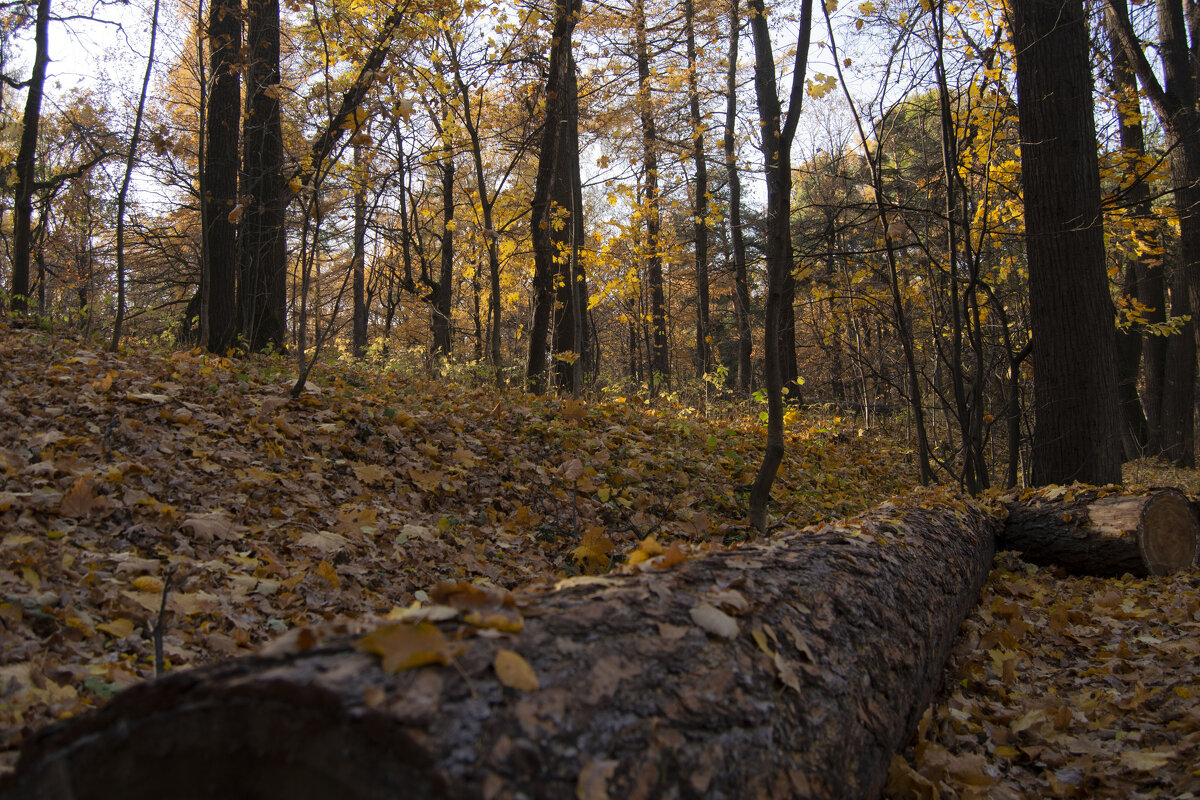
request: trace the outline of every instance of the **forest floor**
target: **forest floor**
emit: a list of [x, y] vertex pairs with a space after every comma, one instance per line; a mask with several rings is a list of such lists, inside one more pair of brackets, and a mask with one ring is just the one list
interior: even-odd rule
[[[617, 566], [647, 538], [701, 549], [735, 545], [754, 534], [745, 527], [746, 494], [762, 452], [759, 407], [723, 405], [702, 410], [617, 397], [583, 403], [467, 385], [451, 376], [425, 377], [387, 365], [320, 364], [299, 399], [289, 399], [292, 367], [278, 358], [231, 359], [134, 345], [114, 355], [96, 342], [0, 323], [0, 773], [13, 768], [21, 742], [34, 730], [102, 704], [117, 691], [155, 675], [154, 628], [161, 625], [164, 668], [177, 669], [244, 654], [296, 625], [387, 615], [428, 598], [425, 591], [441, 580], [488, 581], [511, 589]], [[904, 756], [893, 760], [890, 797], [1189, 797], [1200, 793], [1200, 572], [1150, 580], [1073, 578], [1003, 555], [960, 638], [938, 697]], [[916, 469], [902, 431], [865, 430], [830, 414], [796, 413], [789, 421], [788, 453], [774, 493], [773, 518], [786, 529], [853, 514], [912, 488]], [[1140, 462], [1130, 467], [1128, 482], [1198, 490], [1200, 476]]]

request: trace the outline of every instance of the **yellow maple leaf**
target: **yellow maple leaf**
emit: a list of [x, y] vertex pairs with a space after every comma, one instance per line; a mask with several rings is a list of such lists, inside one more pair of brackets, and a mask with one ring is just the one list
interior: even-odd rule
[[607, 570], [610, 564], [610, 555], [615, 545], [604, 529], [598, 526], [591, 526], [585, 533], [579, 546], [572, 551], [572, 558], [581, 565], [586, 574], [598, 574]]

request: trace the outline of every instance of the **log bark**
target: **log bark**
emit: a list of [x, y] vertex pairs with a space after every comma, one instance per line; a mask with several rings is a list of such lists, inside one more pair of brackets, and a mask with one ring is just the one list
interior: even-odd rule
[[1062, 488], [1021, 500], [1011, 500], [1005, 504], [1009, 515], [1003, 533], [997, 541], [997, 550], [1017, 550], [1025, 560], [1036, 564], [1061, 566], [1073, 574], [1107, 577], [1131, 574], [1137, 576], [1164, 575], [1196, 564], [1200, 527], [1197, 513], [1185, 495], [1176, 489], [1159, 489], [1138, 495], [1101, 496], [1102, 490], [1088, 489], [1075, 494], [1058, 495]]
[[[453, 662], [388, 672], [360, 637], [325, 639], [306, 628], [293, 633], [279, 655], [250, 657], [184, 672], [122, 692], [101, 711], [48, 729], [25, 745], [17, 771], [0, 790], [3, 798], [299, 797], [690, 798], [875, 797], [882, 789], [891, 755], [905, 741], [936, 688], [958, 626], [975, 604], [991, 565], [998, 519], [970, 501], [924, 491], [899, 505], [885, 504], [859, 519], [785, 534], [760, 543], [688, 558], [671, 567], [612, 577], [574, 579], [553, 591], [500, 598], [500, 591], [445, 585], [434, 596], [459, 617], [417, 627], [394, 622], [387, 635], [443, 636]], [[519, 689], [522, 679], [498, 676], [500, 650], [519, 652], [537, 676], [538, 689]], [[514, 633], [466, 625], [464, 619], [505, 628], [520, 614], [524, 628]], [[681, 556], [668, 549], [666, 563]]]

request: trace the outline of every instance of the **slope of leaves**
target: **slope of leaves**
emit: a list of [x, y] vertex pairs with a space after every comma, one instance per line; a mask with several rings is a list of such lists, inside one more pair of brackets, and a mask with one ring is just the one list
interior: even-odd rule
[[[280, 359], [229, 360], [194, 351], [159, 353], [138, 347], [113, 355], [93, 342], [0, 324], [0, 767], [9, 770], [28, 731], [102, 703], [117, 690], [154, 675], [156, 627], [166, 670], [245, 653], [284, 631], [315, 622], [383, 615], [408, 605], [439, 580], [487, 582], [510, 588], [580, 571], [603, 572], [626, 557], [647, 558], [668, 541], [709, 548], [745, 538], [745, 492], [761, 456], [762, 430], [754, 414], [702, 420], [680, 408], [580, 403], [453, 385], [394, 372], [379, 364], [361, 367], [331, 364], [314, 377], [299, 400], [289, 400], [290, 368]], [[796, 415], [773, 510], [789, 528], [857, 511], [908, 488], [908, 452], [883, 436]]]
[[942, 693], [921, 721], [913, 748], [893, 761], [888, 790], [890, 798], [1099, 798], [1194, 797], [1200, 794], [1200, 677], [1195, 665], [1200, 648], [1200, 572], [1194, 568], [1163, 579], [1103, 579], [1070, 576], [1057, 569], [1032, 567], [1011, 553], [1000, 554], [977, 611], [965, 622], [943, 681]]

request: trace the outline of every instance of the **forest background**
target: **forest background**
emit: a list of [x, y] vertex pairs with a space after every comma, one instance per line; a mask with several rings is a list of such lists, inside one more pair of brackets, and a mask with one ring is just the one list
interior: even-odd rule
[[[215, 352], [286, 350], [296, 362], [299, 387], [319, 350], [430, 368], [469, 370], [484, 380], [530, 387], [703, 399], [721, 392], [764, 401], [766, 340], [779, 341], [781, 385], [793, 405], [829, 404], [860, 416], [865, 427], [897, 414], [909, 424], [920, 478], [956, 481], [972, 491], [1031, 480], [1031, 319], [1013, 49], [1003, 6], [981, 3], [897, 3], [771, 7], [635, 1], [627, 5], [330, 4], [128, 7], [107, 24], [45, 2], [4, 7], [0, 158], [9, 191], [0, 202], [0, 279], [7, 304], [118, 342], [124, 336], [203, 344]], [[1090, 7], [1093, 102], [1102, 184], [1106, 267], [1116, 323], [1123, 454], [1193, 462], [1194, 372], [1190, 304], [1195, 258], [1175, 207], [1192, 180], [1177, 106], [1194, 108], [1194, 63], [1184, 27], [1182, 73], [1148, 62], [1170, 34], [1170, 8], [1112, 5]], [[777, 336], [766, 337], [770, 210], [763, 205], [762, 81], [778, 64], [793, 116], [787, 203], [790, 264]], [[90, 68], [71, 45], [70, 68], [95, 74], [84, 83], [45, 77], [52, 28], [66, 42], [124, 33]], [[755, 53], [743, 28], [767, 15], [779, 46]]]

